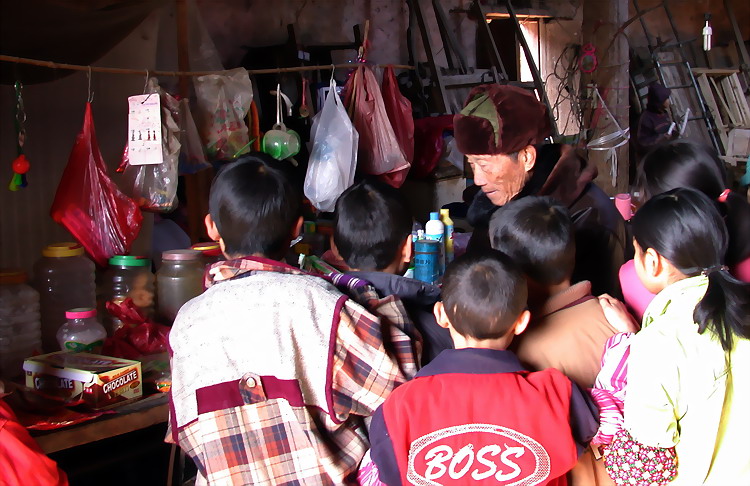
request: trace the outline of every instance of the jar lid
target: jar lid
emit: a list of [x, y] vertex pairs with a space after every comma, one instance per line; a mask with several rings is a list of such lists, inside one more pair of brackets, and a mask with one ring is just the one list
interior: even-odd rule
[[191, 249], [203, 252], [207, 251], [220, 250], [220, 246], [218, 242], [205, 242], [203, 243], [198, 243], [190, 247]]
[[183, 250], [174, 250], [166, 251], [162, 253], [162, 261], [178, 261], [197, 260], [201, 257], [201, 252], [196, 250], [188, 249]]
[[71, 319], [78, 319], [96, 317], [97, 311], [93, 308], [76, 308], [66, 311], [65, 314], [66, 318]]
[[42, 251], [42, 255], [45, 257], [66, 257], [79, 256], [84, 254], [84, 248], [79, 243], [73, 242], [59, 242], [61, 243], [56, 243], [46, 246]]
[[0, 269], [0, 284], [6, 285], [15, 284], [23, 284], [27, 282], [28, 278], [27, 274], [24, 270], [20, 269]]
[[128, 266], [133, 267], [150, 266], [150, 260], [143, 256], [120, 255], [116, 255], [109, 259], [109, 265]]

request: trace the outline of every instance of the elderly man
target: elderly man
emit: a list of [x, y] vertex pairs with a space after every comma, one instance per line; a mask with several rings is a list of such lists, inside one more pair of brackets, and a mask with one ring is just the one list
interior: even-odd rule
[[458, 149], [466, 155], [474, 173], [474, 183], [482, 190], [477, 193], [468, 210], [468, 219], [475, 229], [467, 251], [490, 246], [487, 230], [490, 219], [495, 210], [509, 201], [531, 195], [551, 196], [569, 209], [576, 232], [576, 266], [572, 281], [591, 280], [594, 295], [605, 293], [620, 295], [617, 273], [624, 260], [626, 243], [624, 222], [608, 196], [592, 182], [598, 173], [596, 167], [578, 154], [572, 146], [556, 144], [541, 144], [551, 131], [546, 108], [531, 92], [517, 87], [495, 84], [478, 86], [470, 92], [466, 105], [454, 119], [454, 131]]

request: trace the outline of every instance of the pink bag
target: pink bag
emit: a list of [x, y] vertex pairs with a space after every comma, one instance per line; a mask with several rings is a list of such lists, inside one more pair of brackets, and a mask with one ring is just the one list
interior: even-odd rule
[[381, 92], [371, 67], [359, 65], [346, 83], [345, 90], [345, 103], [347, 107], [355, 128], [359, 134], [358, 166], [364, 174], [380, 175], [383, 180], [395, 187], [400, 187], [403, 183], [410, 166], [401, 149], [386, 111]]
[[414, 159], [415, 143], [415, 125], [413, 117], [411, 102], [401, 94], [395, 74], [392, 66], [386, 66], [383, 73], [382, 92], [385, 109], [392, 126], [400, 147], [407, 161], [411, 163]]

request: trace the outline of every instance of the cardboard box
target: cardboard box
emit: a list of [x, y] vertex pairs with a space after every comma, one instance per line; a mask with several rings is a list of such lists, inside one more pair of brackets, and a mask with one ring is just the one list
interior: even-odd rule
[[94, 410], [112, 407], [141, 397], [143, 388], [141, 362], [86, 353], [73, 353], [61, 351], [25, 359], [23, 366], [26, 378], [26, 386], [48, 397], [72, 404], [81, 403]]

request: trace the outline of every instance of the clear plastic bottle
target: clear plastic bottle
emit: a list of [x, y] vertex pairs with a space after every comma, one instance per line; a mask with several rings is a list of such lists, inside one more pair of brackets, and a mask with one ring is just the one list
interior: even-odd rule
[[123, 324], [106, 311], [106, 302], [110, 301], [116, 304], [121, 304], [126, 298], [131, 298], [134, 304], [148, 317], [152, 317], [155, 301], [154, 275], [151, 271], [151, 260], [142, 256], [134, 256], [118, 255], [109, 259], [109, 267], [102, 277], [97, 299], [104, 326], [111, 335]]
[[195, 250], [173, 250], [162, 253], [162, 265], [157, 273], [157, 294], [159, 317], [167, 323], [173, 322], [179, 310], [185, 303], [203, 292], [203, 266], [200, 252]]
[[449, 209], [440, 209], [440, 218], [444, 225], [445, 262], [446, 267], [454, 258], [454, 223], [450, 216]]
[[95, 265], [85, 254], [83, 248], [79, 243], [67, 242], [51, 244], [42, 250], [42, 256], [35, 264], [33, 270], [33, 287], [39, 292], [42, 333], [42, 344], [45, 352], [51, 352], [57, 349], [56, 333], [65, 319], [66, 310], [75, 307], [92, 307], [96, 305]]
[[81, 352], [85, 352], [99, 354], [107, 336], [107, 331], [97, 320], [97, 311], [93, 308], [75, 308], [66, 311], [67, 322], [62, 325], [57, 333], [57, 338], [60, 349], [64, 351]]
[[26, 284], [28, 275], [22, 270], [0, 270], [0, 376], [7, 379], [14, 379], [23, 373], [22, 366], [23, 360], [41, 351], [41, 332], [39, 306], [39, 295], [33, 288]]

